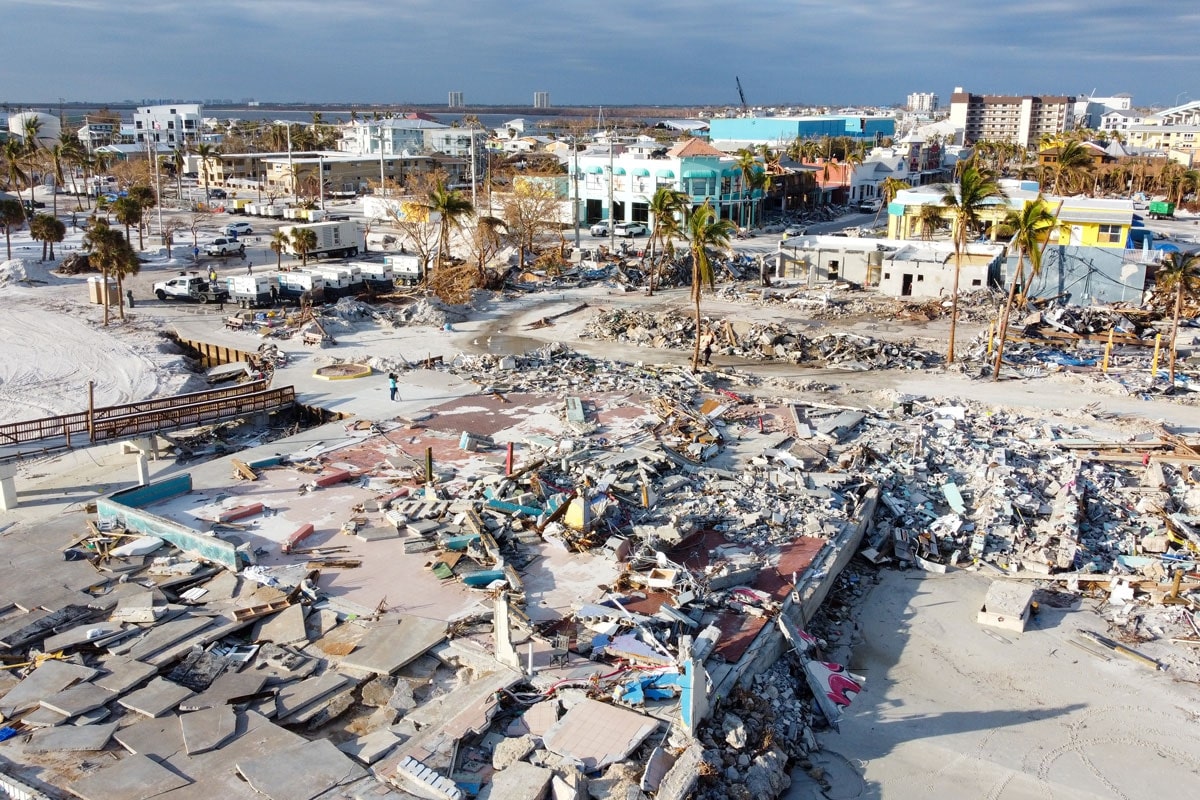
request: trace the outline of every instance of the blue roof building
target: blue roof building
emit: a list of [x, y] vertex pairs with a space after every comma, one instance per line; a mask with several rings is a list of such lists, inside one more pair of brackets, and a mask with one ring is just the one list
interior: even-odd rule
[[888, 117], [852, 116], [848, 115], [821, 115], [823, 116], [716, 118], [709, 120], [709, 139], [715, 143], [730, 143], [738, 145], [751, 145], [766, 144], [774, 146], [786, 145], [798, 138], [849, 137], [873, 141], [885, 137], [895, 137], [895, 119]]

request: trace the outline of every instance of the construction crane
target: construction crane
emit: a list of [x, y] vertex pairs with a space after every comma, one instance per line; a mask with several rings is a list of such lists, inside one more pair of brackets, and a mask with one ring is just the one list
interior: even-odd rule
[[750, 114], [742, 86], [739, 77], [735, 75], [735, 81], [741, 104], [742, 109], [745, 116], [750, 116]]

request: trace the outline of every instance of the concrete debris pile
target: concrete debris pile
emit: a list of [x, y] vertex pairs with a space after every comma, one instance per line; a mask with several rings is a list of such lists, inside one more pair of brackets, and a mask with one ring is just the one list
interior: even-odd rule
[[[905, 369], [927, 369], [942, 363], [943, 357], [938, 353], [921, 348], [912, 342], [882, 342], [869, 337], [853, 334], [826, 334], [811, 338], [777, 323], [749, 323], [731, 320], [704, 319], [704, 325], [715, 339], [714, 352], [721, 355], [753, 359], [786, 359], [792, 363], [834, 366], [857, 370], [894, 368]], [[624, 341], [641, 346], [687, 350], [695, 345], [695, 319], [680, 312], [653, 313], [627, 309], [613, 309], [597, 315], [582, 336], [596, 339]]]

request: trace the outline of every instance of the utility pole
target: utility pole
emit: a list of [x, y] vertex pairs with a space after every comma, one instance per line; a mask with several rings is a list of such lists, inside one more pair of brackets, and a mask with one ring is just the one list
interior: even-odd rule
[[577, 136], [571, 136], [571, 143], [573, 159], [572, 178], [572, 183], [573, 201], [572, 205], [574, 222], [574, 234], [575, 248], [579, 249], [581, 245], [580, 234], [579, 205], [578, 180], [578, 161]]
[[[477, 209], [477, 185], [475, 141], [475, 127], [473, 122], [468, 129], [470, 154], [471, 194], [472, 207]], [[478, 218], [477, 211], [475, 216]]]
[[293, 162], [292, 145], [290, 131], [292, 122], [287, 120], [286, 124], [288, 167], [288, 173], [289, 193], [295, 200], [295, 175]]
[[156, 204], [159, 237], [163, 236], [162, 202], [161, 181], [159, 169], [157, 142], [152, 145], [153, 151], [150, 156], [153, 160], [153, 164], [156, 188]]
[[613, 134], [611, 130], [608, 136], [609, 162], [608, 178], [609, 222], [610, 252], [615, 253], [616, 249], [615, 244], [615, 223], [614, 190], [615, 175], [614, 172], [614, 147]]

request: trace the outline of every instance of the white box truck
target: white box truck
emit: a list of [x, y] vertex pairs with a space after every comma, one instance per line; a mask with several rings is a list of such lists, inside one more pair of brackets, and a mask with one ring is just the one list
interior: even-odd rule
[[345, 257], [357, 255], [364, 246], [364, 234], [360, 225], [354, 221], [336, 221], [284, 226], [280, 228], [288, 238], [288, 253], [296, 255], [291, 240], [292, 231], [299, 229], [310, 229], [317, 235], [317, 247], [308, 253], [308, 257]]

